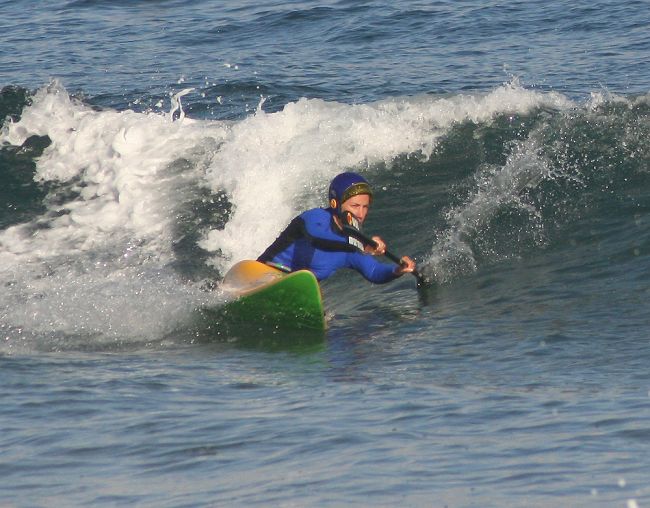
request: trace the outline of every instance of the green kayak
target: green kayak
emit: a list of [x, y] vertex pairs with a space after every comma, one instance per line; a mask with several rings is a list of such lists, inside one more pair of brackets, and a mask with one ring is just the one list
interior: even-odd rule
[[287, 273], [257, 261], [245, 260], [234, 265], [225, 276], [222, 286], [226, 294], [233, 296], [218, 312], [229, 323], [242, 323], [248, 325], [257, 325], [279, 329], [307, 329], [324, 331], [326, 327], [321, 291], [317, 280], [311, 271], [303, 270]]

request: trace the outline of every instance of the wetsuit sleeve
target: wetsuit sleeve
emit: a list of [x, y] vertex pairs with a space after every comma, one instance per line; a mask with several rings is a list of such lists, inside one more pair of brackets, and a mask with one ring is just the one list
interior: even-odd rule
[[326, 251], [351, 252], [357, 251], [357, 247], [349, 243], [347, 237], [334, 232], [331, 215], [323, 210], [313, 210], [302, 215], [303, 219], [303, 234], [309, 240], [312, 245], [318, 249]]
[[391, 264], [382, 263], [378, 261], [371, 255], [358, 252], [349, 254], [350, 267], [355, 269], [361, 273], [367, 280], [373, 283], [380, 284], [389, 282], [397, 278], [398, 276], [395, 272], [395, 266]]
[[305, 228], [303, 219], [299, 216], [292, 220], [290, 224], [285, 229], [267, 249], [256, 259], [261, 262], [265, 262], [272, 261], [274, 257], [287, 248], [297, 240], [303, 237]]

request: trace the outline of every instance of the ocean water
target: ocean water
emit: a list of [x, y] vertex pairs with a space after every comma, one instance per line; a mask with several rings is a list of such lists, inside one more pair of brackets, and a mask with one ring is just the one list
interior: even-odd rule
[[[267, 2], [57, 0], [41, 4], [20, 0], [0, 4], [0, 289], [0, 506], [222, 506], [642, 507], [650, 505], [650, 11], [646, 1], [500, 2], [490, 0]], [[329, 179], [345, 168], [363, 172], [377, 191], [365, 231], [384, 237], [392, 251], [412, 255], [429, 283], [418, 291], [412, 276], [374, 287], [354, 273], [340, 273], [322, 284], [329, 327], [325, 335], [237, 331], [200, 319], [197, 309], [222, 305], [221, 278], [233, 262], [258, 255], [297, 212], [323, 204]]]

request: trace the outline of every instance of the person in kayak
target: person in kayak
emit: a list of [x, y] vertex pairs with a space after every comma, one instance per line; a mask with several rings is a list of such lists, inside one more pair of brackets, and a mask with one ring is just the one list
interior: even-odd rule
[[365, 220], [372, 202], [373, 193], [368, 182], [362, 176], [352, 172], [338, 174], [332, 181], [329, 188], [329, 207], [308, 210], [295, 217], [287, 227], [269, 247], [259, 256], [257, 260], [287, 272], [305, 269], [312, 271], [318, 280], [322, 281], [341, 268], [355, 269], [371, 282], [379, 284], [385, 283], [415, 270], [415, 262], [407, 256], [402, 257], [400, 265], [382, 263], [372, 256], [383, 255], [386, 251], [386, 244], [379, 236], [372, 237], [377, 247], [364, 246], [357, 240], [344, 233], [342, 223], [344, 213], [350, 212], [360, 227]]

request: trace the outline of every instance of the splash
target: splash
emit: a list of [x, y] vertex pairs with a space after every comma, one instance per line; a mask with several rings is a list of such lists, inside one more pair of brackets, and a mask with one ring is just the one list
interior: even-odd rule
[[[525, 120], [530, 124], [524, 137], [505, 144], [502, 148], [507, 155], [503, 163], [481, 163], [455, 191], [459, 202], [448, 207], [444, 213], [444, 222], [425, 261], [425, 275], [439, 283], [452, 281], [460, 275], [474, 272], [483, 265], [521, 256], [548, 246], [562, 236], [562, 228], [586, 220], [627, 220], [625, 208], [631, 211], [638, 223], [638, 210], [645, 206], [638, 190], [645, 187], [648, 153], [647, 96], [628, 98], [602, 93], [595, 93], [582, 105], [559, 109], [551, 113], [543, 111]], [[576, 241], [563, 238], [563, 245], [570, 245]]]
[[224, 135], [224, 127], [213, 124], [198, 125], [188, 119], [173, 122], [159, 114], [143, 114], [130, 111], [97, 111], [71, 98], [59, 83], [54, 83], [36, 94], [31, 107], [26, 108], [19, 122], [5, 124], [0, 142], [20, 146], [31, 136], [47, 136], [51, 143], [37, 162], [36, 181], [41, 182], [56, 182], [63, 185], [69, 200], [54, 199], [47, 214], [32, 223], [15, 226], [0, 234], [1, 257], [8, 263], [12, 256], [26, 260], [37, 260], [92, 251], [104, 247], [113, 250], [116, 243], [126, 250], [140, 243], [147, 255], [169, 256], [175, 214], [200, 176], [198, 171], [178, 170], [179, 159], [201, 157], [196, 151], [197, 140], [206, 137], [216, 141]]
[[[196, 307], [219, 299], [201, 290], [200, 281], [188, 281], [180, 266], [195, 264], [213, 265], [222, 274], [237, 260], [258, 256], [293, 215], [306, 208], [323, 205], [326, 185], [337, 172], [350, 168], [368, 173], [392, 171], [393, 160], [405, 154], [424, 159], [432, 156], [441, 140], [454, 126], [466, 122], [487, 123], [505, 112], [524, 113], [537, 108], [567, 108], [569, 103], [559, 95], [537, 93], [511, 83], [481, 96], [391, 98], [377, 103], [351, 105], [304, 98], [275, 113], [265, 113], [262, 100], [254, 114], [238, 122], [192, 120], [183, 113], [181, 98], [193, 93], [189, 88], [174, 96], [170, 113], [96, 110], [70, 96], [58, 82], [37, 92], [18, 122], [6, 121], [0, 136], [0, 145], [20, 146], [32, 136], [48, 137], [50, 143], [36, 162], [35, 184], [52, 184], [44, 214], [28, 222], [12, 226], [0, 232], [0, 283], [6, 290], [0, 301], [3, 332], [15, 343], [28, 336], [84, 337], [94, 345], [138, 336], [145, 342], [160, 340]], [[458, 224], [471, 221], [483, 208], [482, 202], [498, 199], [487, 187], [474, 205], [456, 213]], [[505, 181], [501, 194], [508, 194]]]
[[175, 259], [174, 244], [178, 237], [177, 219], [194, 196], [209, 149], [223, 137], [227, 129], [223, 124], [210, 123], [198, 124], [180, 114], [177, 122], [162, 114], [107, 111], [98, 111], [70, 97], [60, 83], [54, 83], [36, 94], [18, 122], [8, 122], [3, 126], [0, 143], [21, 146], [30, 136], [46, 136], [51, 142], [36, 163], [36, 184], [50, 183], [53, 189], [46, 199], [47, 212], [31, 221], [10, 227], [0, 233], [0, 283], [5, 289], [0, 300], [0, 322], [6, 334], [5, 345], [8, 351], [20, 350], [20, 345], [27, 339], [28, 349], [45, 337], [55, 336], [67, 340], [79, 336], [96, 344], [128, 337], [141, 337], [142, 341], [156, 340], [208, 297], [205, 293], [186, 285], [168, 264]]
[[[448, 226], [435, 243], [425, 264], [429, 267], [426, 274], [438, 282], [447, 282], [462, 273], [473, 272], [478, 268], [477, 250], [481, 251], [481, 256], [488, 256], [493, 259], [510, 255], [519, 251], [510, 243], [499, 248], [496, 242], [503, 240], [494, 233], [490, 236], [488, 232], [497, 216], [505, 209], [514, 210], [522, 222], [517, 229], [509, 227], [507, 233], [517, 235], [520, 244], [523, 236], [528, 237], [529, 241], [537, 245], [543, 245], [545, 240], [542, 216], [539, 210], [526, 199], [526, 190], [534, 188], [543, 180], [556, 177], [553, 167], [545, 155], [540, 132], [515, 146], [503, 167], [487, 165], [473, 176], [475, 188], [465, 202], [446, 211], [445, 216]], [[486, 247], [485, 243], [487, 238], [493, 238], [488, 243], [493, 244]], [[477, 246], [481, 241], [485, 242], [479, 250]], [[505, 251], [509, 254], [498, 254]]]

